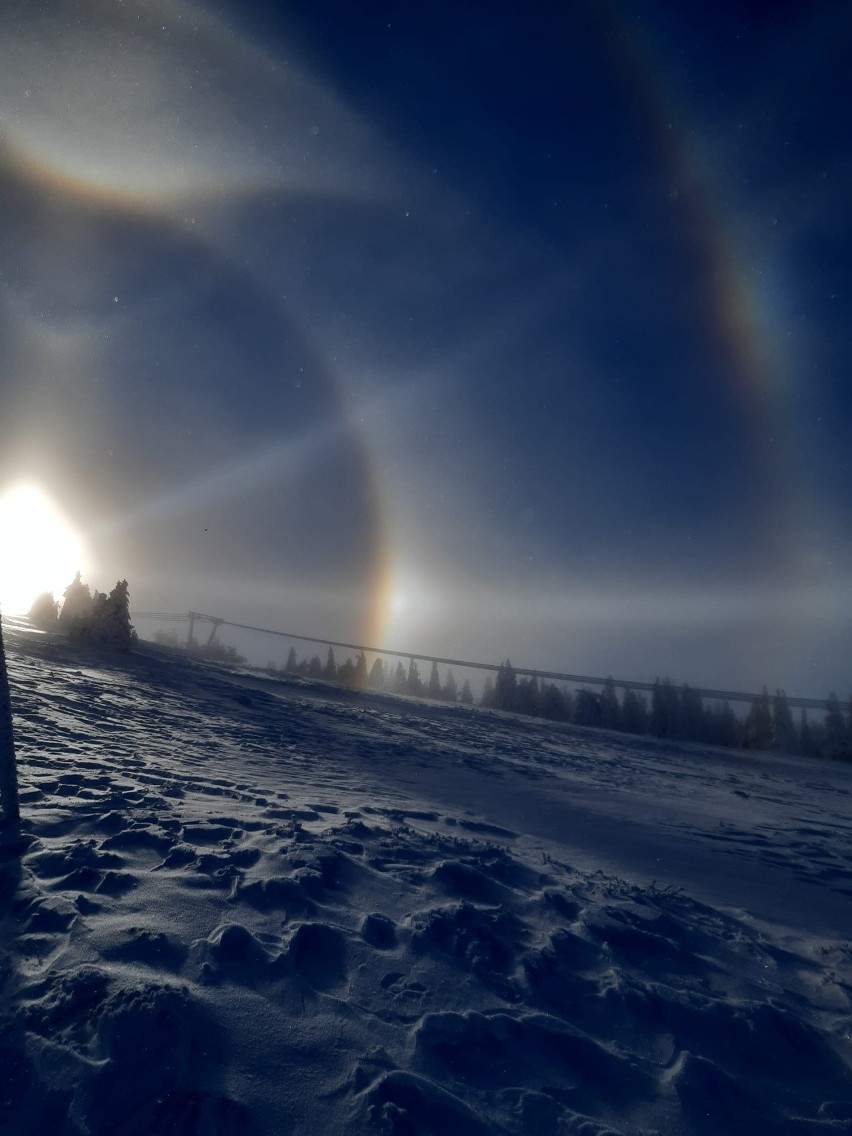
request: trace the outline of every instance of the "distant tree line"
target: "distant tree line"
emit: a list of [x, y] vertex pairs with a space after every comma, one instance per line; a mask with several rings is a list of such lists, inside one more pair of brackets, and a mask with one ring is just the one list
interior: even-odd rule
[[[726, 701], [706, 704], [698, 690], [686, 684], [678, 686], [668, 678], [655, 681], [649, 699], [636, 690], [624, 689], [621, 698], [615, 681], [610, 677], [600, 691], [581, 688], [573, 692], [552, 682], [541, 683], [537, 676], [519, 677], [508, 659], [499, 667], [494, 678], [487, 676], [480, 701], [480, 706], [584, 726], [734, 748], [765, 750], [852, 761], [852, 696], [844, 711], [835, 693], [830, 695], [823, 722], [811, 721], [803, 708], [796, 722], [783, 690], [770, 696], [766, 688], [755, 698], [744, 717], [738, 717]], [[314, 679], [335, 682], [353, 689], [369, 689], [473, 705], [475, 700], [467, 678], [459, 688], [451, 668], [442, 682], [437, 663], [433, 662], [427, 681], [421, 676], [416, 658], [412, 658], [406, 668], [400, 660], [393, 668], [378, 657], [369, 669], [364, 652], [338, 665], [330, 645], [324, 662], [319, 655], [299, 660], [293, 646], [281, 671]]]
[[[335, 682], [352, 689], [369, 689], [470, 705], [474, 705], [474, 697], [468, 680], [464, 680], [460, 688], [456, 681], [452, 669], [448, 669], [445, 680], [441, 681], [437, 663], [432, 663], [428, 679], [424, 680], [420, 673], [417, 660], [412, 658], [406, 668], [401, 660], [393, 667], [386, 667], [383, 658], [377, 658], [369, 669], [365, 654], [361, 651], [354, 661], [350, 656], [341, 664], [337, 664], [333, 648], [329, 646], [324, 662], [319, 655], [299, 660], [294, 647], [290, 648], [288, 657], [283, 667], [283, 672], [326, 681]], [[270, 662], [268, 669], [275, 672], [277, 668]]]
[[236, 664], [243, 664], [247, 662], [246, 657], [238, 653], [234, 646], [222, 643], [215, 639], [211, 639], [203, 643], [192, 637], [184, 641], [180, 639], [176, 631], [157, 630], [153, 640], [160, 645], [183, 650], [187, 653], [199, 658]]
[[796, 723], [784, 691], [778, 691], [771, 697], [766, 688], [753, 700], [744, 718], [739, 718], [725, 701], [705, 705], [700, 691], [685, 684], [677, 686], [668, 678], [655, 680], [649, 702], [641, 693], [626, 687], [620, 700], [615, 681], [610, 677], [599, 692], [580, 687], [574, 694], [552, 683], [540, 684], [536, 676], [519, 678], [508, 660], [499, 667], [495, 680], [487, 679], [481, 705], [587, 726], [734, 748], [766, 750], [852, 761], [852, 696], [844, 713], [836, 694], [830, 694], [823, 722], [811, 722], [803, 708]]
[[109, 594], [90, 590], [89, 586], [83, 583], [79, 572], [63, 593], [63, 603], [56, 601], [51, 593], [43, 593], [35, 600], [29, 613], [30, 621], [41, 630], [62, 633], [70, 638], [103, 644], [125, 651], [130, 650], [138, 638], [130, 620], [129, 601], [129, 588], [127, 580], [119, 580]]

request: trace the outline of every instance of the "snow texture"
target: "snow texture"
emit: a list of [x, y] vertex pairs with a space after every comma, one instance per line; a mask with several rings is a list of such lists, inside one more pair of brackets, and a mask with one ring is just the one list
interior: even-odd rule
[[465, 1136], [492, 1134], [828, 1134], [852, 1132], [852, 864], [849, 851], [852, 768], [773, 756], [733, 754], [542, 723], [492, 712], [352, 693], [203, 664], [152, 648], [121, 658], [37, 637], [22, 628], [9, 630], [7, 649], [16, 721], [23, 821], [0, 846], [0, 1132], [17, 1136], [226, 1136], [321, 1133]]

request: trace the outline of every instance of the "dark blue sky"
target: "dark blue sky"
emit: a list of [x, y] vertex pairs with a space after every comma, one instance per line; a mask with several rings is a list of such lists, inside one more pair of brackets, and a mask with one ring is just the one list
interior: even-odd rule
[[849, 296], [852, 134], [843, 50], [852, 24], [846, 5], [482, 4], [87, 3], [8, 5], [0, 18], [0, 344], [3, 390], [1, 486], [36, 480], [86, 537], [96, 584], [128, 575], [138, 608], [211, 610], [237, 620], [418, 650], [641, 678], [662, 674], [703, 684], [784, 686], [793, 693], [849, 692], [850, 627]]

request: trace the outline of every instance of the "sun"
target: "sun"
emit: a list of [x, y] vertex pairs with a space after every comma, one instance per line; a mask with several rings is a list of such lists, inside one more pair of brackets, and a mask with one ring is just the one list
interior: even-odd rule
[[5, 614], [14, 615], [27, 613], [36, 597], [45, 592], [53, 592], [58, 599], [77, 571], [86, 571], [87, 563], [83, 541], [63, 517], [45, 493], [32, 485], [19, 485], [0, 495], [0, 609]]

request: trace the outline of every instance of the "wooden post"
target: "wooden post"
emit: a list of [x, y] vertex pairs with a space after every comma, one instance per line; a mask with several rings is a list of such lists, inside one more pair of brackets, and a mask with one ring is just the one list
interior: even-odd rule
[[0, 811], [3, 823], [17, 823], [20, 819], [16, 765], [10, 696], [2, 631], [2, 616], [0, 616]]

